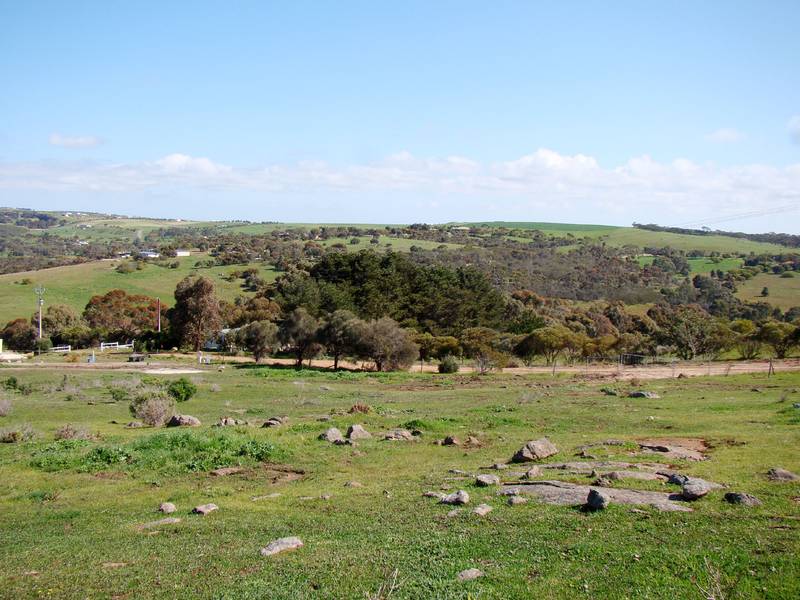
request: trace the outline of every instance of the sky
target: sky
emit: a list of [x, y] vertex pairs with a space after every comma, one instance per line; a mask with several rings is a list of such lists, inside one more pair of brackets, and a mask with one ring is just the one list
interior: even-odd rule
[[0, 0], [0, 205], [177, 218], [299, 222], [392, 223], [504, 220], [569, 222], [629, 225], [633, 222], [739, 230], [800, 232], [800, 2], [598, 2], [471, 1], [335, 2], [61, 2]]

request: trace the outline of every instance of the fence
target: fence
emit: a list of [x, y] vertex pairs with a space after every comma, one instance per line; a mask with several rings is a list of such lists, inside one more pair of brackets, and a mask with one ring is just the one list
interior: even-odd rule
[[133, 343], [121, 344], [117, 342], [101, 342], [100, 346], [100, 350], [103, 351], [107, 349], [133, 349]]
[[50, 349], [50, 352], [59, 353], [67, 353], [71, 352], [72, 349], [71, 345], [62, 345], [60, 346], [55, 346]]

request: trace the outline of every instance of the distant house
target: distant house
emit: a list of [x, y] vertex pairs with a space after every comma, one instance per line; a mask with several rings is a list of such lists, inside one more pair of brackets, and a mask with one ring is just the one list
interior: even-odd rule
[[176, 256], [179, 257], [187, 257], [191, 255], [191, 251], [190, 250], [182, 249], [177, 249], [176, 252]]
[[160, 253], [154, 250], [143, 250], [138, 253], [138, 257], [147, 259], [160, 258]]

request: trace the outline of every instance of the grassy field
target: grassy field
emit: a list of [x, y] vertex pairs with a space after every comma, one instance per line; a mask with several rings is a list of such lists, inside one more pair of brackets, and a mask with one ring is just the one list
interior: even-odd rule
[[[800, 305], [800, 275], [792, 278], [783, 278], [775, 274], [761, 273], [746, 281], [737, 283], [737, 291], [736, 296], [745, 301], [765, 301], [784, 310]], [[763, 287], [769, 287], [769, 297], [761, 297]]]
[[[742, 259], [735, 258], [721, 259], [699, 258], [688, 258], [691, 274], [706, 274], [713, 270], [720, 270], [724, 272], [741, 267], [743, 263]], [[646, 266], [652, 264], [655, 258], [654, 256], [641, 255], [636, 257], [638, 263], [642, 266]]]
[[[235, 270], [247, 268], [242, 265], [194, 269], [195, 262], [209, 258], [204, 254], [196, 254], [191, 256], [174, 259], [180, 262], [180, 267], [174, 269], [148, 264], [141, 270], [126, 274], [116, 273], [115, 268], [119, 261], [98, 261], [35, 271], [0, 275], [0, 284], [4, 292], [0, 295], [0, 323], [4, 323], [13, 318], [30, 316], [35, 310], [34, 286], [40, 284], [46, 287], [45, 299], [47, 304], [65, 304], [81, 312], [92, 295], [104, 293], [112, 289], [120, 288], [130, 293], [160, 297], [165, 304], [171, 305], [176, 284], [187, 275], [195, 273], [211, 278], [215, 282], [219, 297], [231, 300], [238, 294], [247, 295], [241, 287], [241, 280], [230, 282], [224, 280], [223, 276]], [[249, 265], [260, 269], [261, 276], [268, 280], [274, 279], [276, 272], [268, 265], [258, 263]], [[29, 286], [19, 283], [27, 278], [33, 282]]]
[[[654, 381], [646, 385], [663, 399], [627, 399], [628, 384], [615, 384], [621, 396], [606, 396], [599, 390], [609, 382], [496, 375], [484, 378], [411, 374], [379, 375], [232, 367], [192, 375], [200, 392], [179, 410], [202, 419], [203, 426], [190, 430], [126, 429], [127, 402], [113, 402], [108, 388], [134, 389], [144, 376], [122, 373], [0, 369], [0, 380], [13, 374], [26, 393], [5, 391], [13, 406], [0, 428], [27, 423], [38, 432], [33, 441], [0, 445], [0, 589], [7, 598], [534, 598], [796, 598], [800, 593], [799, 483], [770, 482], [763, 474], [774, 465], [800, 471], [798, 417], [800, 374], [781, 374]], [[561, 451], [547, 462], [573, 460], [578, 445], [610, 438], [632, 441], [645, 437], [700, 436], [711, 446], [706, 462], [671, 461], [678, 470], [756, 495], [764, 506], [748, 508], [726, 504], [721, 489], [692, 504], [693, 512], [659, 512], [652, 508], [615, 505], [595, 514], [536, 501], [512, 508], [491, 488], [480, 488], [449, 469], [473, 472], [510, 457], [525, 441], [547, 435]], [[357, 447], [337, 446], [315, 439], [328, 426], [346, 427], [359, 422], [375, 434], [399, 426], [422, 431], [414, 442], [360, 441]], [[472, 500], [457, 516], [448, 519], [449, 508], [421, 495], [427, 490], [468, 490]], [[273, 415], [288, 415], [289, 423], [277, 429], [209, 427], [223, 415], [259, 422]], [[274, 538], [299, 535], [305, 547], [266, 559], [258, 551]], [[53, 442], [54, 431], [66, 422], [87, 428], [98, 438], [87, 442]], [[175, 502], [180, 523], [140, 531], [137, 526], [161, 518], [155, 509], [163, 501]], [[434, 445], [435, 440], [451, 434], [463, 439], [471, 433], [483, 444], [475, 449]], [[630, 461], [631, 445], [592, 450], [601, 457]], [[283, 464], [304, 472], [298, 480], [275, 479], [275, 468], [261, 462]], [[241, 474], [212, 478], [208, 469], [239, 464], [246, 468]], [[189, 514], [191, 507], [213, 501], [220, 509], [205, 517]], [[457, 573], [477, 567], [486, 575], [469, 583], [456, 580]], [[631, 480], [625, 486], [646, 489], [678, 489], [671, 485]], [[484, 518], [471, 514], [471, 508], [484, 501], [495, 509]], [[355, 402], [372, 406], [369, 415], [347, 413]], [[587, 477], [557, 472], [549, 478], [586, 482]]]

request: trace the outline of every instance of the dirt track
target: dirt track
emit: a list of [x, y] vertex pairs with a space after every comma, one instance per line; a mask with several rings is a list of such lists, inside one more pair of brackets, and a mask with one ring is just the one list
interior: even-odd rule
[[[688, 377], [768, 372], [770, 360], [748, 361], [686, 362], [672, 365], [624, 366], [613, 364], [597, 364], [548, 367], [544, 366], [506, 368], [502, 373], [517, 375], [533, 375], [572, 374], [594, 379], [638, 379], [645, 380], [673, 378], [680, 376]], [[1, 366], [0, 370], [12, 370], [36, 368], [60, 370], [117, 370], [165, 374], [196, 373], [215, 370], [224, 364], [252, 364], [252, 359], [247, 357], [213, 357], [214, 362], [210, 365], [196, 365], [193, 355], [181, 354], [166, 354], [161, 356], [171, 359], [179, 358], [185, 360], [180, 363], [158, 360], [159, 356], [153, 356], [149, 362], [132, 364], [125, 362], [109, 361], [90, 364], [83, 363], [29, 362]], [[800, 359], [772, 360], [775, 373], [800, 370]], [[312, 367], [332, 370], [332, 361], [326, 359], [312, 360]], [[340, 362], [342, 369], [367, 370], [371, 365]], [[288, 366], [295, 363], [290, 359], [269, 359], [262, 364]], [[425, 364], [422, 370], [418, 364], [409, 371], [436, 373], [437, 367], [433, 364]], [[476, 373], [471, 366], [462, 366], [458, 373], [465, 374]]]

